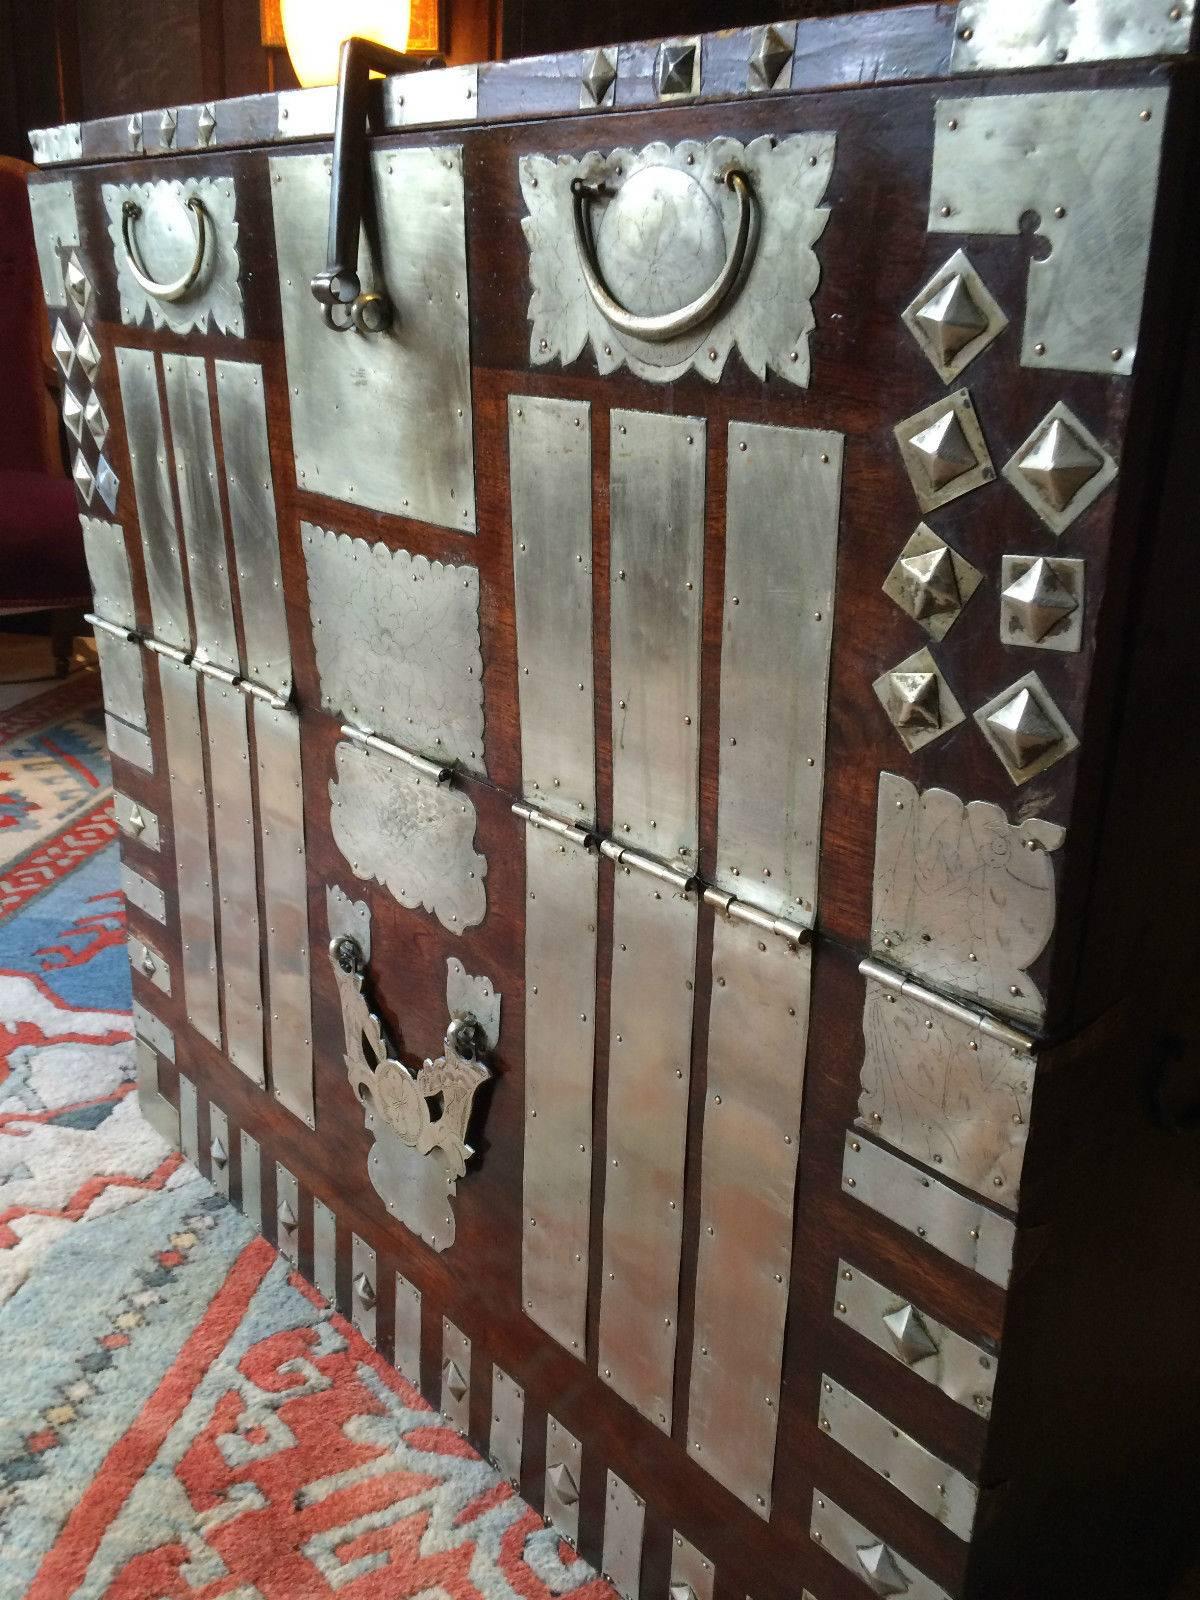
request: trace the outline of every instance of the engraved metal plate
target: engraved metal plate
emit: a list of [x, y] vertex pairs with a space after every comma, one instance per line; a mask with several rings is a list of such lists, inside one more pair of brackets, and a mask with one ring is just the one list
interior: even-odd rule
[[175, 1057], [175, 1043], [173, 1033], [169, 1026], [135, 999], [132, 1004], [132, 1008], [135, 1036], [150, 1043], [158, 1053], [174, 1063]]
[[879, 1596], [904, 1596], [906, 1600], [950, 1600], [949, 1596], [903, 1557], [817, 1490], [814, 1494], [810, 1534], [812, 1539]]
[[122, 863], [121, 872], [122, 891], [128, 903], [136, 907], [162, 925], [166, 919], [166, 900], [162, 889], [126, 863]]
[[140, 1038], [135, 1045], [135, 1066], [139, 1109], [144, 1119], [174, 1148], [178, 1148], [180, 1143], [179, 1117], [176, 1108], [161, 1094], [158, 1076], [158, 1059], [152, 1046]]
[[[589, 341], [602, 376], [627, 364], [640, 378], [671, 382], [692, 367], [713, 383], [720, 380], [734, 346], [754, 376], [765, 378], [769, 369], [790, 383], [807, 386], [810, 376], [809, 337], [815, 326], [812, 303], [821, 275], [816, 249], [830, 212], [821, 204], [834, 167], [835, 135], [817, 132], [779, 138], [764, 136], [744, 145], [729, 137], [586, 154], [582, 157], [529, 155], [520, 159], [520, 182], [529, 215], [522, 221], [530, 251], [530, 357], [535, 365], [578, 361]], [[572, 181], [604, 184], [613, 194], [594, 207], [592, 235], [604, 280], [618, 301], [634, 314], [660, 314], [680, 308], [705, 291], [721, 271], [736, 234], [737, 202], [722, 176], [731, 167], [746, 173], [753, 196], [759, 231], [742, 281], [710, 324], [660, 344], [614, 330], [588, 294], [574, 238]]]
[[950, 69], [955, 72], [1009, 70], [1059, 64], [1142, 58], [1187, 53], [1194, 17], [1194, 0], [1179, 0], [1169, 7], [1138, 0], [1073, 0], [1069, 7], [1060, 0], [959, 0]]
[[672, 1537], [671, 1565], [669, 1590], [670, 1600], [712, 1600], [715, 1576], [712, 1563], [699, 1550], [677, 1531]]
[[67, 179], [50, 182], [29, 184], [28, 191], [36, 249], [44, 297], [48, 308], [67, 309], [68, 299], [59, 250], [79, 246], [79, 227], [73, 181]]
[[844, 1191], [952, 1259], [1004, 1289], [1011, 1273], [1015, 1234], [1014, 1224], [871, 1142], [848, 1133], [844, 1153], [842, 1180]]
[[106, 740], [110, 756], [119, 758], [147, 773], [154, 773], [153, 745], [148, 734], [134, 727], [111, 714], [105, 716]]
[[637, 1495], [613, 1471], [607, 1473], [602, 1554], [602, 1569], [605, 1577], [625, 1600], [639, 1600], [645, 1507], [642, 1498]]
[[394, 1342], [394, 1364], [403, 1377], [419, 1390], [421, 1381], [421, 1294], [418, 1288], [399, 1273], [395, 1274]]
[[811, 915], [815, 908], [833, 598], [841, 492], [842, 436], [832, 433], [733, 422], [729, 427], [724, 614], [721, 663], [720, 756], [716, 881], [718, 886], [775, 914], [796, 919], [798, 906]]
[[867, 977], [863, 1024], [865, 1049], [858, 1120], [889, 1144], [954, 1181], [1012, 1210], [1017, 1205], [1036, 1067], [1033, 1057], [980, 1028], [959, 1009], [931, 1005]]
[[299, 1264], [299, 1221], [300, 1211], [299, 1188], [297, 1177], [281, 1164], [276, 1163], [276, 1240], [279, 1251], [295, 1265]]
[[663, 883], [618, 866], [615, 878], [603, 1236], [603, 1266], [599, 1332], [599, 1368], [602, 1379], [659, 1428], [670, 1431], [678, 1301], [697, 925], [697, 906]]
[[921, 794], [908, 779], [883, 772], [879, 781], [871, 944], [874, 953], [941, 988], [966, 995], [989, 1008], [1035, 1023], [1044, 1015], [1044, 1000], [1025, 972], [1049, 942], [1055, 919], [1056, 889], [1052, 853], [1064, 842], [1064, 829], [1033, 817], [1011, 824], [1001, 807], [977, 800], [966, 804], [944, 789], [930, 789]]
[[130, 933], [127, 940], [128, 953], [132, 970], [146, 978], [157, 988], [168, 995], [172, 993], [172, 978], [170, 965], [162, 952], [137, 935]]
[[216, 928], [211, 863], [211, 842], [200, 725], [197, 676], [190, 669], [162, 655], [158, 661], [172, 811], [184, 993], [188, 1019], [213, 1046], [221, 1047], [216, 950]]
[[116, 356], [150, 600], [153, 632], [161, 640], [184, 650], [191, 646], [183, 573], [178, 543], [154, 353], [147, 350], [120, 348]]
[[520, 1488], [523, 1448], [524, 1390], [498, 1366], [493, 1364], [492, 1373], [492, 1409], [489, 1442], [489, 1455], [493, 1464], [513, 1488]]
[[483, 770], [483, 670], [479, 634], [479, 574], [473, 565], [451, 565], [301, 523], [322, 706], [358, 727], [370, 729], [440, 762], [459, 762], [476, 773]]
[[374, 1345], [376, 1338], [376, 1310], [379, 1285], [376, 1251], [355, 1233], [352, 1237], [351, 1288], [351, 1316], [353, 1325], [370, 1345]]
[[[195, 177], [122, 185], [102, 184], [101, 195], [109, 221], [108, 230], [113, 246], [122, 323], [132, 326], [143, 325], [148, 314], [153, 327], [181, 334], [194, 330], [243, 336], [245, 331], [239, 260], [235, 186], [231, 176]], [[163, 299], [146, 292], [133, 275], [122, 234], [123, 209], [127, 202], [139, 206], [141, 214], [131, 222], [132, 235], [146, 273], [156, 282], [171, 283], [186, 273], [194, 261], [197, 243], [196, 220], [188, 202], [196, 199], [208, 214], [202, 266], [193, 286], [180, 299]]]
[[718, 915], [714, 924], [713, 973], [700, 1188], [700, 1224], [687, 1445], [691, 1458], [764, 1519], [770, 1515], [779, 1395], [792, 1254], [793, 1209], [808, 1027], [811, 951]]
[[1078, 558], [1004, 555], [1001, 561], [1000, 638], [1010, 645], [1073, 653], [1081, 648], [1086, 596], [1085, 561]]
[[335, 777], [329, 784], [331, 806], [330, 827], [335, 842], [357, 877], [385, 886], [404, 907], [429, 909], [450, 932], [458, 933], [481, 922], [486, 912], [486, 859], [474, 849], [476, 814], [470, 798], [461, 790], [449, 788], [380, 753], [343, 741], [335, 747]]
[[[937, 103], [929, 218], [931, 232], [1016, 235], [1026, 214], [1033, 213], [1048, 248], [1030, 262], [1022, 341], [1022, 365], [1099, 373], [1131, 373], [1136, 355], [1168, 94], [1164, 86], [943, 99]], [[999, 17], [1008, 5], [991, 7]], [[1059, 6], [1064, 17], [1075, 7]]]
[[315, 1126], [307, 885], [300, 736], [297, 714], [254, 699], [254, 725], [262, 849], [263, 905], [266, 922], [266, 959], [272, 1092], [278, 1100], [310, 1127]]
[[210, 1133], [209, 1170], [210, 1180], [219, 1193], [227, 1199], [230, 1197], [231, 1175], [230, 1134], [227, 1114], [213, 1102], [209, 1101], [209, 1129]]
[[319, 1199], [313, 1198], [313, 1276], [316, 1287], [329, 1304], [337, 1306], [336, 1253], [336, 1234], [337, 1226], [335, 1213]]
[[358, 266], [365, 292], [384, 285], [395, 310], [394, 323], [384, 334], [343, 336], [327, 328], [308, 288], [315, 264], [324, 261], [330, 190], [330, 159], [320, 155], [274, 156], [269, 162], [296, 470], [300, 487], [337, 499], [471, 533], [476, 529], [462, 148], [448, 145], [372, 152], [369, 189], [374, 202]]
[[259, 1143], [243, 1129], [240, 1134], [240, 1192], [239, 1205], [243, 1215], [256, 1231], [263, 1231], [261, 1188], [261, 1157]]
[[469, 1429], [470, 1409], [471, 1342], [448, 1318], [443, 1318], [443, 1336], [440, 1409], [459, 1433], [466, 1435]]
[[142, 730], [148, 726], [144, 687], [144, 663], [140, 646], [98, 627], [93, 634], [101, 673], [104, 709], [122, 722]]
[[508, 408], [515, 615], [518, 660], [523, 793], [567, 820], [592, 822], [596, 808], [594, 705], [593, 701], [591, 409], [587, 402], [510, 395]]
[[565, 844], [552, 833], [530, 825], [526, 830], [525, 987], [525, 1112], [523, 1174], [522, 1304], [529, 1317], [567, 1349], [584, 1358], [588, 1278], [597, 936], [598, 860], [596, 854]]
[[968, 1477], [943, 1461], [831, 1377], [823, 1376], [818, 1424], [828, 1436], [893, 1485], [900, 1492], [962, 1540], [970, 1541], [978, 1503], [978, 1487]]
[[580, 1441], [552, 1416], [548, 1414], [546, 1431], [544, 1508], [546, 1518], [572, 1546], [578, 1544], [579, 1500], [582, 1478], [582, 1446]]
[[123, 528], [119, 525], [84, 515], [81, 520], [85, 554], [92, 586], [95, 612], [106, 620], [120, 627], [135, 629], [137, 624], [128, 551]]
[[195, 1083], [185, 1074], [180, 1071], [178, 1079], [180, 1148], [186, 1159], [195, 1167], [199, 1166], [198, 1104]]
[[833, 1309], [836, 1316], [880, 1349], [963, 1406], [985, 1418], [990, 1416], [998, 1357], [951, 1330], [847, 1262], [840, 1261]]
[[692, 867], [698, 847], [699, 712], [705, 486], [705, 425], [703, 419], [614, 410], [611, 415], [611, 664], [614, 830], [618, 841]]

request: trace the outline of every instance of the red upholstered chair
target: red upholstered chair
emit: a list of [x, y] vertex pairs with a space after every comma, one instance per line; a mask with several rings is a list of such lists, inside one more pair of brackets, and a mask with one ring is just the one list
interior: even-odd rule
[[29, 164], [0, 156], [0, 616], [39, 611], [51, 612], [55, 659], [60, 677], [67, 673], [75, 625], [91, 601], [74, 485], [65, 473], [54, 401], [56, 386], [26, 186]]

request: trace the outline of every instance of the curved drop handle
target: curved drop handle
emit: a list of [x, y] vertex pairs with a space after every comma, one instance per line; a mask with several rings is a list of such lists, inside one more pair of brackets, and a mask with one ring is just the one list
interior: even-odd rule
[[173, 282], [161, 283], [152, 278], [146, 269], [133, 237], [133, 225], [142, 215], [142, 208], [133, 200], [126, 200], [122, 209], [122, 235], [131, 273], [144, 292], [161, 301], [176, 302], [184, 298], [195, 284], [202, 270], [206, 246], [208, 221], [207, 211], [199, 198], [193, 195], [184, 202], [193, 215], [196, 237], [194, 257], [190, 267]]
[[604, 282], [596, 255], [589, 210], [591, 200], [614, 193], [603, 184], [592, 185], [576, 178], [572, 183], [576, 240], [585, 284], [599, 311], [617, 331], [652, 343], [664, 343], [706, 323], [717, 311], [742, 273], [750, 236], [754, 196], [746, 173], [737, 168], [724, 172], [723, 181], [738, 197], [737, 233], [724, 265], [712, 284], [689, 304], [667, 313], [647, 315], [630, 312], [615, 299]]

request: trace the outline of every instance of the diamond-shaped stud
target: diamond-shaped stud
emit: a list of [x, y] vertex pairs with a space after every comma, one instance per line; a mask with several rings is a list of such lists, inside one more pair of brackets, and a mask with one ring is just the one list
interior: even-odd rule
[[911, 1366], [938, 1354], [939, 1348], [932, 1338], [920, 1314], [908, 1303], [884, 1315], [882, 1320], [900, 1358], [906, 1365]]
[[[145, 817], [137, 803], [133, 802], [130, 807], [125, 830], [136, 838], [140, 838], [147, 825]], [[215, 1159], [215, 1152], [219, 1146], [224, 1159], [224, 1147], [218, 1139], [213, 1142], [212, 1151]]]
[[995, 478], [988, 450], [968, 392], [963, 389], [899, 423], [894, 432], [922, 512], [933, 510]]
[[457, 1401], [462, 1401], [468, 1392], [468, 1380], [458, 1365], [452, 1360], [448, 1360], [444, 1365], [443, 1374], [446, 1391]]
[[[107, 436], [109, 426], [107, 417], [97, 392], [91, 390], [83, 409], [83, 416], [89, 430], [98, 445], [102, 447]], [[66, 409], [64, 400], [64, 416]]]
[[76, 358], [75, 345], [63, 321], [59, 319], [56, 323], [51, 342], [54, 357], [65, 377], [69, 376]]
[[90, 330], [85, 326], [80, 331], [76, 344], [76, 354], [82, 369], [89, 380], [93, 380], [101, 362], [101, 353]]
[[135, 113], [130, 116], [127, 125], [127, 130], [130, 149], [136, 153], [141, 151], [143, 144], [143, 121], [141, 113]]
[[92, 285], [83, 270], [76, 253], [72, 251], [68, 257], [64, 269], [63, 280], [70, 300], [81, 317], [85, 315], [88, 309], [92, 294]]
[[699, 42], [694, 40], [664, 43], [659, 49], [656, 80], [659, 99], [675, 99], [691, 96], [698, 92]]
[[558, 1461], [547, 1470], [547, 1476], [556, 1497], [562, 1505], [569, 1507], [577, 1503], [579, 1498], [579, 1487], [566, 1462]]
[[934, 639], [942, 639], [954, 623], [982, 580], [981, 572], [948, 545], [923, 522], [905, 545], [883, 584], [884, 592]]
[[856, 1547], [855, 1554], [868, 1586], [878, 1595], [884, 1597], [906, 1595], [909, 1591], [909, 1582], [889, 1547], [881, 1541], [867, 1546]]
[[1015, 784], [1022, 785], [1063, 758], [1078, 747], [1079, 741], [1036, 673], [1030, 672], [974, 712], [975, 720]]
[[1006, 328], [1008, 320], [964, 252], [959, 250], [940, 268], [906, 308], [902, 319], [943, 381], [952, 382]]
[[81, 450], [76, 452], [72, 470], [72, 476], [81, 497], [86, 505], [91, 505], [95, 489], [95, 477]]
[[119, 489], [119, 479], [106, 458], [101, 454], [97, 460], [95, 478], [97, 490], [110, 513], [115, 513]]
[[298, 1225], [298, 1220], [292, 1207], [286, 1198], [278, 1205], [277, 1216], [282, 1227], [289, 1232], [293, 1231]]
[[791, 41], [774, 24], [757, 29], [753, 37], [748, 66], [748, 84], [751, 89], [758, 92], [769, 90], [776, 86], [785, 68], [792, 59], [794, 47]]
[[1067, 652], [1077, 651], [1081, 645], [1085, 580], [1085, 561], [1077, 558], [1051, 558], [1006, 555], [1002, 560], [1001, 637], [1004, 643]]
[[598, 107], [604, 104], [617, 79], [616, 52], [599, 48], [594, 51], [581, 81], [580, 106], [584, 109]]
[[685, 1581], [681, 1580], [669, 1584], [669, 1600], [699, 1600], [693, 1585]]
[[1061, 534], [1117, 477], [1117, 467], [1113, 458], [1067, 405], [1058, 402], [1004, 467], [1004, 475], [1055, 534]]
[[964, 714], [928, 649], [922, 649], [874, 681], [874, 692], [910, 754], [938, 738], [963, 721]]
[[228, 1152], [219, 1135], [212, 1142], [210, 1149], [210, 1156], [212, 1164], [218, 1168], [224, 1168], [228, 1162]]
[[356, 1297], [364, 1308], [370, 1310], [376, 1303], [376, 1292], [373, 1284], [365, 1272], [361, 1272], [353, 1279], [353, 1289]]
[[204, 146], [210, 145], [216, 125], [213, 104], [206, 104], [202, 107], [197, 124], [197, 131], [200, 144]]
[[68, 431], [77, 442], [82, 440], [85, 412], [84, 406], [72, 389], [64, 386], [62, 401], [62, 414], [64, 425]]
[[161, 139], [165, 148], [173, 145], [176, 134], [178, 120], [176, 112], [171, 107], [162, 111], [159, 125]]

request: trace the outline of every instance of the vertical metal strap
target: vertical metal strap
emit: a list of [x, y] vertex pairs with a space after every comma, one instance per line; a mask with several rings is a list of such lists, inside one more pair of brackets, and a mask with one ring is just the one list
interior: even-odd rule
[[422, 1298], [418, 1288], [398, 1272], [395, 1278], [394, 1348], [394, 1366], [419, 1391], [421, 1383], [421, 1314]]
[[544, 1506], [546, 1518], [571, 1545], [578, 1544], [579, 1505], [582, 1479], [582, 1446], [580, 1441], [554, 1417], [548, 1414], [546, 1432]]
[[191, 646], [183, 575], [169, 475], [163, 420], [153, 351], [125, 348], [116, 350], [116, 356], [150, 600], [153, 630], [157, 638], [184, 650]]
[[300, 1209], [299, 1186], [296, 1176], [281, 1164], [276, 1163], [276, 1239], [278, 1250], [296, 1266], [299, 1260], [299, 1225]]
[[372, 1346], [376, 1340], [376, 1310], [379, 1287], [376, 1251], [356, 1234], [352, 1238], [352, 1260], [351, 1313], [353, 1325]]
[[440, 1409], [460, 1434], [465, 1436], [470, 1428], [471, 1341], [449, 1319], [444, 1317]]
[[644, 1522], [644, 1501], [610, 1470], [607, 1475], [602, 1562], [604, 1574], [625, 1600], [639, 1600]]
[[515, 1488], [520, 1488], [523, 1452], [524, 1390], [496, 1364], [492, 1365], [492, 1411], [489, 1438], [489, 1452], [492, 1462], [503, 1477]]
[[228, 1117], [222, 1108], [210, 1100], [209, 1107], [210, 1145], [209, 1150], [209, 1167], [211, 1183], [228, 1200], [230, 1193], [231, 1150]]
[[244, 1217], [256, 1231], [263, 1232], [261, 1188], [261, 1159], [259, 1143], [243, 1129], [240, 1135], [240, 1208]]
[[153, 1046], [145, 1040], [138, 1038], [135, 1048], [137, 1091], [139, 1108], [143, 1116], [170, 1145], [176, 1148], [180, 1146], [181, 1129], [178, 1112], [161, 1093], [158, 1075], [158, 1057]]
[[336, 1217], [334, 1212], [320, 1200], [314, 1198], [313, 1245], [313, 1278], [317, 1289], [331, 1305], [337, 1307], [336, 1258]]

